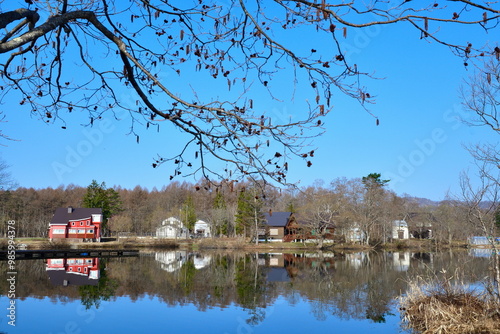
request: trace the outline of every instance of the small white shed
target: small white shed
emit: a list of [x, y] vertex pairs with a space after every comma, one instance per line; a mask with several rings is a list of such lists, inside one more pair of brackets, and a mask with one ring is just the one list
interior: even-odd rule
[[210, 226], [207, 222], [200, 220], [199, 220], [195, 223], [194, 228], [194, 232], [195, 236], [200, 237], [210, 237], [211, 235], [211, 231]]
[[396, 240], [400, 240], [409, 239], [409, 230], [406, 221], [402, 220], [394, 220], [392, 224], [392, 239]]

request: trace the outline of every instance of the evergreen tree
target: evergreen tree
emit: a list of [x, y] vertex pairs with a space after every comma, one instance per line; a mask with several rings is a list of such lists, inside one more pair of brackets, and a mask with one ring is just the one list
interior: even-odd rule
[[217, 191], [214, 200], [213, 208], [216, 209], [226, 209], [226, 204], [225, 199], [221, 192], [219, 191]]
[[296, 211], [294, 203], [291, 201], [287, 204], [286, 209], [287, 212], [296, 213]]
[[195, 223], [196, 223], [197, 219], [196, 213], [192, 197], [193, 196], [189, 195], [188, 196], [184, 203], [183, 202], [182, 211], [182, 215], [181, 219], [184, 225], [187, 228], [191, 231], [193, 231]]
[[221, 191], [217, 191], [214, 199], [213, 206], [213, 214], [216, 230], [216, 235], [228, 235], [229, 229], [229, 221], [227, 215], [227, 208], [224, 196]]
[[237, 207], [237, 211], [235, 217], [235, 233], [238, 235], [244, 234], [251, 224], [253, 220], [253, 210], [250, 204], [251, 200], [249, 193], [243, 190], [238, 195]]
[[362, 183], [364, 187], [363, 200], [363, 216], [361, 224], [365, 233], [366, 243], [369, 244], [371, 237], [378, 233], [379, 241], [385, 242], [388, 232], [391, 227], [387, 225], [389, 220], [385, 216], [384, 203], [386, 199], [387, 192], [384, 187], [391, 180], [381, 180], [381, 173], [369, 173], [366, 177], [362, 177]]
[[107, 229], [107, 222], [109, 218], [118, 213], [122, 211], [122, 202], [119, 193], [112, 188], [106, 188], [105, 181], [100, 184], [94, 179], [91, 184], [87, 187], [87, 191], [83, 198], [83, 207], [88, 208], [102, 208], [103, 218], [102, 227], [104, 233]]
[[236, 234], [240, 234], [245, 233], [245, 236], [250, 236], [253, 229], [253, 231], [257, 241], [258, 233], [258, 229], [260, 225], [263, 220], [263, 216], [261, 212], [262, 207], [263, 203], [261, 199], [257, 194], [257, 190], [242, 190], [238, 196], [237, 208], [237, 212], [235, 216], [235, 224]]
[[362, 177], [362, 182], [367, 189], [378, 188], [384, 187], [391, 180], [382, 180], [381, 178], [381, 174], [379, 173], [371, 173], [366, 176], [367, 177]]

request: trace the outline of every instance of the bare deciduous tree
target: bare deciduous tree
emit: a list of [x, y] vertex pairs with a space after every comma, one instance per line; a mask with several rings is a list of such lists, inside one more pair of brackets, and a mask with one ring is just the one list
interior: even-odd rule
[[[92, 124], [105, 116], [131, 119], [130, 132], [139, 138], [139, 127], [159, 129], [166, 122], [184, 134], [178, 153], [166, 158], [159, 156], [153, 164], [153, 168], [170, 160], [174, 166], [171, 176], [193, 174], [234, 178], [234, 174], [268, 178], [285, 184], [290, 158], [297, 156], [310, 166], [314, 151], [309, 145], [310, 139], [322, 133], [323, 118], [332, 108], [332, 96], [337, 90], [359, 101], [363, 108], [374, 99], [361, 80], [373, 71], [351, 62], [341, 41], [354, 30], [403, 23], [415, 29], [417, 37], [448, 47], [467, 64], [472, 63], [476, 56], [499, 56], [500, 48], [477, 47], [474, 41], [463, 41], [458, 34], [440, 33], [447, 28], [479, 26], [487, 32], [498, 27], [499, 11], [497, 3], [463, 0], [424, 4], [406, 1], [342, 2], [296, 0], [284, 1], [243, 0], [209, 1], [132, 0], [127, 2], [111, 0], [52, 0], [42, 1], [32, 0], [22, 6], [17, 2], [2, 2], [0, 6], [0, 27], [5, 29], [0, 41], [2, 82], [0, 101], [16, 99], [21, 106], [49, 123], [55, 120], [65, 128], [72, 123], [70, 113], [81, 111], [88, 115], [88, 123]], [[273, 99], [290, 99], [298, 89], [309, 94], [308, 109], [290, 119], [272, 119], [255, 101], [266, 90]], [[212, 158], [226, 162], [229, 167], [221, 172], [210, 164]], [[206, 94], [207, 84], [223, 95]], [[329, 41], [318, 45], [311, 44], [314, 40]], [[283, 80], [292, 85], [282, 90]]]
[[462, 198], [464, 205], [467, 210], [467, 218], [470, 224], [488, 238], [489, 243], [493, 250], [492, 255], [493, 259], [492, 272], [490, 291], [495, 298], [497, 302], [500, 302], [500, 248], [496, 237], [498, 233], [497, 217], [500, 206], [500, 176], [497, 169], [496, 173], [497, 175], [496, 180], [491, 179], [491, 167], [484, 163], [479, 166], [479, 185], [475, 186], [466, 172], [462, 173], [460, 183], [461, 181]]
[[0, 158], [0, 191], [6, 190], [10, 190], [16, 187], [16, 183], [13, 178], [11, 172], [9, 171], [9, 167], [10, 167], [4, 160]]
[[322, 248], [325, 239], [333, 237], [334, 230], [338, 222], [342, 220], [341, 215], [347, 211], [345, 205], [346, 201], [343, 195], [334, 192], [324, 188], [312, 188], [305, 191], [306, 195], [305, 201], [305, 205], [299, 208], [298, 219], [305, 235], [309, 237], [313, 237], [317, 242], [319, 248]]
[[[460, 179], [462, 192], [461, 196], [468, 213], [467, 217], [470, 223], [485, 235], [489, 239], [493, 252], [492, 278], [491, 291], [497, 302], [500, 302], [500, 248], [497, 241], [500, 203], [500, 152], [498, 148], [498, 142], [489, 143], [483, 142], [467, 148], [476, 162], [478, 176], [477, 174], [478, 186], [474, 183], [468, 173], [463, 172]], [[500, 103], [500, 49], [496, 47], [497, 54], [495, 58], [485, 62], [484, 68], [478, 70], [475, 76], [471, 77], [462, 91], [463, 102], [465, 109], [471, 113], [469, 125], [486, 127], [492, 130], [496, 134], [500, 134], [500, 115], [498, 110]]]

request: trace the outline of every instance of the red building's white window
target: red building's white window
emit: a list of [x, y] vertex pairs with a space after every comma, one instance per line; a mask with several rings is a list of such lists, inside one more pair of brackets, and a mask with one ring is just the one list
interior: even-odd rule
[[65, 233], [65, 229], [54, 229], [53, 232], [53, 234], [63, 234]]

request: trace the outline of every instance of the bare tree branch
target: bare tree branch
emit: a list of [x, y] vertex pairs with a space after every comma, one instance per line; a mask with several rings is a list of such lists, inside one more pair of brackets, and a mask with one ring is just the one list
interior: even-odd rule
[[[3, 69], [4, 90], [0, 92], [0, 101], [19, 97], [19, 104], [46, 122], [63, 122], [63, 127], [67, 126], [65, 114], [78, 111], [88, 114], [89, 125], [108, 115], [120, 120], [126, 114], [130, 121], [130, 133], [140, 138], [140, 128], [175, 128], [186, 136], [178, 146], [178, 154], [164, 158], [161, 153], [152, 165], [173, 164], [172, 178], [182, 174], [227, 179], [238, 177], [263, 178], [287, 185], [289, 167], [296, 158], [311, 167], [315, 149], [311, 141], [324, 132], [324, 118], [332, 109], [334, 92], [338, 91], [358, 101], [361, 107], [376, 117], [368, 107], [375, 99], [361, 81], [371, 76], [360, 64], [352, 64], [340, 39], [346, 38], [349, 30], [406, 23], [424, 39], [430, 40], [449, 48], [466, 62], [472, 62], [477, 58], [499, 58], [500, 50], [477, 46], [470, 41], [453, 40], [437, 28], [431, 29], [428, 25], [479, 26], [488, 31], [496, 29], [500, 18], [497, 4], [472, 1], [449, 1], [450, 5], [403, 3], [397, 5], [379, 1], [368, 3], [357, 1], [342, 3], [323, 1], [291, 0], [287, 1], [237, 0], [221, 3], [214, 1], [172, 3], [165, 0], [133, 0], [126, 3], [112, 0], [56, 1], [36, 2], [36, 9], [13, 8], [0, 14], [0, 27], [7, 29], [0, 42], [0, 64]], [[295, 91], [303, 91], [311, 96], [304, 112], [294, 114], [292, 119], [278, 119], [268, 114], [256, 102], [263, 89], [271, 99], [278, 100], [295, 96]], [[330, 48], [310, 48], [307, 40], [297, 47], [295, 41], [314, 30], [322, 40], [332, 44]], [[205, 77], [213, 81], [216, 92], [225, 84], [226, 90], [219, 96], [206, 96]], [[287, 94], [276, 84], [285, 74], [292, 74], [291, 93]], [[223, 171], [210, 165], [215, 159], [228, 165]], [[192, 87], [191, 94], [182, 86], [188, 76]], [[128, 101], [121, 97], [127, 91]]]

